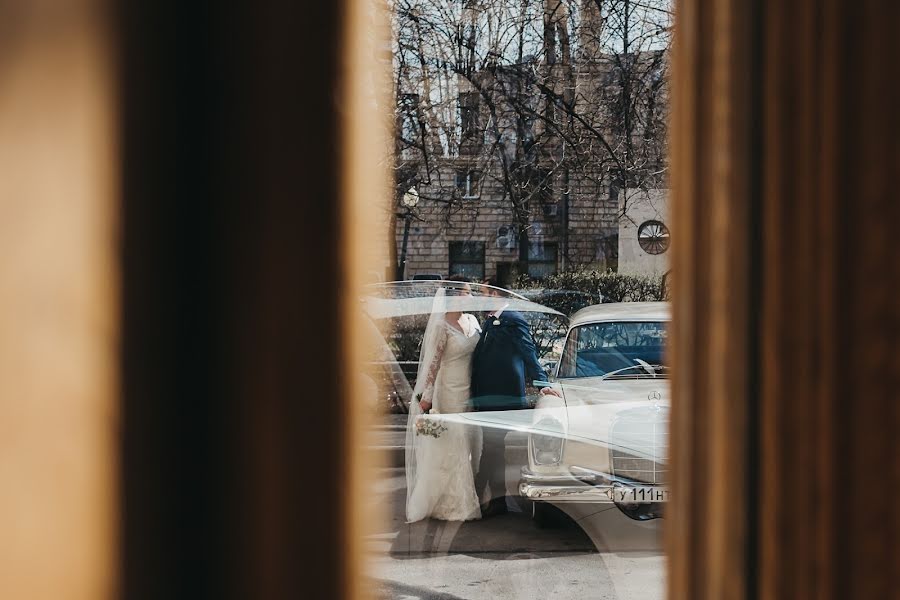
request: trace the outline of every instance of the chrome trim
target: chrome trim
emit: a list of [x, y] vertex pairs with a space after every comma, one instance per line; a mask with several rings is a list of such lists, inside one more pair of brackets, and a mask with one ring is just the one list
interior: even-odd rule
[[564, 474], [552, 475], [537, 474], [523, 467], [521, 481], [522, 483], [538, 485], [559, 485], [559, 486], [584, 484], [589, 485], [594, 485], [608, 482], [604, 480], [600, 480], [594, 475], [588, 475], [576, 477]]
[[551, 501], [555, 503], [613, 503], [611, 492], [614, 489], [610, 486], [592, 486], [588, 485], [574, 486], [561, 486], [537, 484], [530, 484], [522, 482], [519, 488], [520, 495], [526, 498], [537, 501]]
[[[640, 485], [663, 486], [668, 478], [668, 469], [665, 463], [651, 458], [639, 456], [617, 442], [620, 437], [629, 437], [616, 430], [624, 424], [634, 424], [633, 417], [635, 411], [642, 411], [647, 409], [635, 408], [617, 414], [609, 423], [609, 439], [611, 443], [608, 450], [609, 467], [613, 476], [620, 478], [644, 482]], [[638, 425], [645, 427], [649, 424], [650, 429], [638, 434], [642, 438], [649, 438], [649, 444], [644, 446], [644, 450], [651, 452], [653, 456], [664, 457], [668, 449], [668, 411], [662, 422], [641, 420]], [[658, 414], [662, 414], [663, 408], [657, 403], [652, 409]], [[632, 437], [637, 434], [631, 432]]]
[[632, 487], [665, 487], [649, 485], [642, 482], [627, 480], [591, 470], [575, 467], [571, 469], [578, 475], [567, 476], [563, 474], [546, 475], [535, 473], [526, 467], [522, 471], [522, 478], [519, 485], [520, 496], [536, 501], [549, 501], [555, 503], [588, 503], [615, 504], [614, 494], [617, 489]]

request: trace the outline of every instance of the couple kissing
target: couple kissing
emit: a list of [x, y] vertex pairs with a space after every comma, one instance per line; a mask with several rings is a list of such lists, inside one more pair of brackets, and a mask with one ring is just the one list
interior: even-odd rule
[[481, 304], [474, 302], [468, 279], [456, 276], [449, 279], [437, 290], [421, 347], [417, 379], [410, 406], [406, 444], [407, 522], [430, 518], [452, 521], [464, 521], [506, 513], [505, 452], [506, 430], [474, 427], [451, 422], [438, 424], [422, 418], [423, 413], [447, 414], [474, 411], [518, 410], [527, 408], [526, 381], [545, 378], [528, 324], [520, 313], [508, 310], [503, 297], [482, 298], [490, 309], [482, 322], [463, 309]]

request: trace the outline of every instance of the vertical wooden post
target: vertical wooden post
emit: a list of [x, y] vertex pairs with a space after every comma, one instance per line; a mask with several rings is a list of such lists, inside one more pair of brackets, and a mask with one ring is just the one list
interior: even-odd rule
[[0, 217], [0, 598], [99, 600], [113, 597], [115, 586], [118, 315], [116, 224], [116, 106], [114, 56], [106, 7], [102, 2], [79, 0], [63, 3], [23, 0], [1, 0], [0, 5]]
[[342, 598], [360, 590], [354, 540], [365, 472], [353, 458], [360, 441], [356, 422], [369, 414], [354, 395], [354, 316], [358, 308], [356, 283], [364, 272], [359, 227], [373, 225], [368, 213], [381, 199], [379, 186], [362, 166], [384, 149], [355, 136], [360, 121], [385, 104], [359, 95], [372, 84], [374, 50], [350, 52], [364, 39], [376, 44], [375, 32], [349, 22], [374, 9], [341, 2], [320, 3], [225, 1], [209, 6], [164, 0], [122, 4], [124, 173], [124, 521], [124, 598]]
[[754, 502], [749, 477], [752, 466], [748, 450], [753, 434], [752, 412], [754, 383], [756, 378], [754, 321], [758, 306], [753, 254], [756, 243], [754, 205], [757, 200], [758, 157], [754, 153], [759, 108], [753, 97], [756, 81], [754, 14], [748, 3], [700, 0], [679, 2], [674, 57], [672, 159], [673, 209], [673, 359], [674, 363], [672, 445], [674, 503], [667, 524], [671, 598], [751, 598], [747, 579]]
[[760, 405], [760, 595], [773, 598], [896, 597], [900, 550], [900, 518], [896, 498], [900, 491], [900, 404], [897, 400], [900, 383], [900, 258], [894, 240], [900, 209], [894, 188], [900, 163], [898, 66], [900, 9], [894, 2], [865, 1], [766, 3], [763, 22], [769, 34], [763, 55], [764, 165], [762, 219], [765, 273], [759, 338], [762, 362]]
[[875, 1], [745, 3], [733, 0], [682, 0], [678, 5], [673, 87], [674, 361], [672, 447], [674, 501], [668, 522], [671, 598], [810, 598], [887, 597], [896, 591], [900, 514], [896, 506], [900, 468], [898, 383], [900, 379], [900, 259], [892, 241], [900, 207], [892, 190], [900, 159], [897, 71], [899, 8], [893, 3]]

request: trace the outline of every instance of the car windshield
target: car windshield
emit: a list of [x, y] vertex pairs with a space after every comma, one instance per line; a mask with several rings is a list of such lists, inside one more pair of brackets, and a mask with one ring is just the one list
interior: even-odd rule
[[[621, 370], [621, 377], [654, 377], [654, 370], [640, 367], [663, 365], [666, 336], [666, 323], [661, 321], [652, 322], [609, 322], [585, 324], [572, 329], [567, 339], [559, 367], [558, 377], [563, 378], [604, 376]], [[663, 369], [655, 369], [659, 373]]]

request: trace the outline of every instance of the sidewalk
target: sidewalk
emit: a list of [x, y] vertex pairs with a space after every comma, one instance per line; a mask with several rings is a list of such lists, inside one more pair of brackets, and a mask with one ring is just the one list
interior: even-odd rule
[[[548, 598], [597, 598], [603, 600], [653, 600], [664, 597], [664, 557], [644, 552], [601, 552], [575, 522], [565, 522], [551, 529], [540, 529], [532, 522], [528, 513], [515, 510], [515, 499], [509, 498], [510, 514], [465, 523], [430, 520], [407, 524], [404, 517], [405, 480], [402, 468], [386, 468], [379, 471], [373, 490], [374, 502], [384, 508], [383, 520], [366, 539], [367, 573], [376, 597], [385, 599], [414, 598], [421, 600], [492, 600], [496, 598], [514, 598], [524, 600], [542, 600]], [[507, 480], [515, 479], [517, 465], [510, 465]]]

